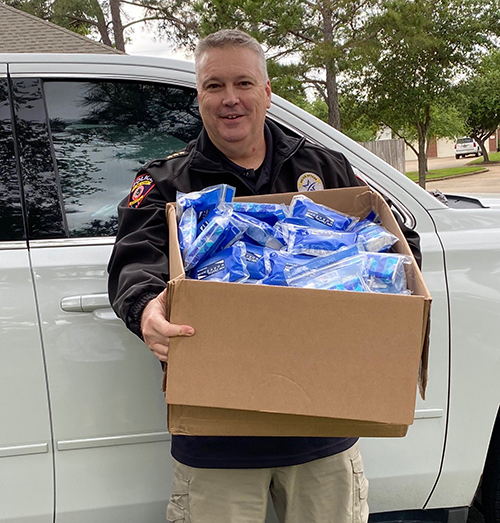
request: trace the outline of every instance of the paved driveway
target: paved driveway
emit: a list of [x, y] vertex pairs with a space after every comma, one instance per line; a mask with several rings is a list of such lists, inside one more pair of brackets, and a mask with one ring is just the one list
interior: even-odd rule
[[[500, 163], [487, 165], [486, 164], [487, 172], [472, 175], [458, 176], [449, 179], [427, 182], [426, 189], [431, 191], [436, 189], [448, 194], [457, 193], [461, 194], [496, 193], [500, 194]], [[429, 159], [428, 164], [429, 170], [440, 168], [456, 167], [465, 165], [473, 159], [469, 158], [456, 160], [453, 156], [448, 158], [443, 158]], [[407, 171], [417, 170], [416, 161], [406, 162], [406, 167]]]

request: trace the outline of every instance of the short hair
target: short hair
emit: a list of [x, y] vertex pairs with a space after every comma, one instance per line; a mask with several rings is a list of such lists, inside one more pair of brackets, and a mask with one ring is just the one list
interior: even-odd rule
[[268, 80], [266, 60], [264, 52], [259, 42], [254, 38], [248, 34], [240, 30], [224, 29], [211, 34], [199, 41], [196, 47], [194, 56], [196, 72], [198, 73], [199, 62], [203, 54], [212, 49], [228, 47], [237, 47], [249, 49], [255, 53], [258, 58], [261, 71], [264, 82]]

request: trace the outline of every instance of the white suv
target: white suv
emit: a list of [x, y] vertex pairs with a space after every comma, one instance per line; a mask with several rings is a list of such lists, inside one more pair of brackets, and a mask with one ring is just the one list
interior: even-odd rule
[[458, 160], [461, 156], [464, 157], [470, 154], [474, 154], [477, 158], [481, 153], [479, 145], [474, 139], [467, 137], [458, 138], [455, 144], [455, 156]]
[[[108, 302], [106, 266], [111, 252], [117, 221], [116, 204], [128, 193], [136, 171], [145, 161], [178, 151], [201, 130], [192, 63], [121, 55], [0, 55], [0, 384], [0, 522], [67, 523], [146, 523], [164, 522], [172, 477], [159, 362], [113, 313]], [[500, 209], [484, 208], [478, 200], [453, 197], [448, 207], [361, 146], [314, 117], [276, 96], [268, 115], [289, 133], [306, 135], [310, 140], [345, 153], [361, 177], [391, 201], [393, 208], [421, 237], [423, 273], [433, 298], [428, 397], [417, 401], [414, 424], [403, 439], [361, 439], [361, 447], [370, 484], [369, 502], [372, 522], [426, 519], [463, 523], [483, 474], [483, 499], [489, 523], [500, 522], [500, 423], [496, 417], [500, 402]], [[267, 523], [276, 520], [270, 508]]]

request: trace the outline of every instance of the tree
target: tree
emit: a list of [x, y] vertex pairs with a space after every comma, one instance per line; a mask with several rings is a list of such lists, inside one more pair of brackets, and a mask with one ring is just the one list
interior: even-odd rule
[[[339, 99], [339, 105], [342, 116], [342, 132], [354, 140], [360, 142], [366, 142], [375, 140], [380, 129], [379, 125], [370, 119], [364, 111], [363, 106], [358, 103], [357, 100], [344, 94], [340, 94]], [[328, 124], [328, 107], [324, 100], [318, 97], [312, 101], [305, 100], [296, 102], [294, 103]]]
[[[352, 82], [350, 87], [364, 103], [370, 117], [391, 128], [393, 132], [403, 138], [417, 154], [419, 170], [419, 184], [424, 188], [427, 169], [427, 149], [433, 134], [433, 124], [440, 112], [449, 111], [453, 104], [454, 83], [459, 70], [464, 71], [491, 42], [489, 37], [498, 30], [498, 22], [492, 22], [488, 1], [478, 5], [475, 0], [388, 0], [382, 13], [371, 22], [379, 35], [361, 62], [359, 75]], [[417, 146], [413, 145], [415, 139]]]
[[[170, 41], [192, 42], [197, 35], [197, 26], [193, 12], [188, 3], [177, 0], [69, 0], [4, 0], [6, 4], [86, 36], [97, 32], [103, 44], [125, 51], [127, 29], [137, 24], [157, 22], [158, 26], [157, 30], [160, 37], [168, 36]], [[124, 4], [139, 7], [141, 14], [137, 19], [131, 19], [124, 11]]]
[[[200, 32], [202, 36], [217, 30], [230, 27], [245, 30], [267, 47], [270, 65], [270, 78], [274, 86], [289, 82], [289, 87], [284, 96], [293, 101], [294, 95], [293, 86], [298, 86], [299, 91], [312, 86], [328, 107], [328, 123], [339, 130], [341, 126], [338, 93], [338, 78], [350, 65], [350, 55], [354, 49], [375, 35], [362, 31], [372, 13], [374, 13], [381, 0], [288, 0], [285, 9], [283, 3], [276, 0], [199, 0], [195, 7], [201, 19]], [[281, 67], [272, 64], [280, 63]]]
[[500, 125], [500, 50], [494, 50], [482, 60], [473, 76], [472, 76], [460, 86], [460, 90], [463, 94], [463, 113], [465, 117], [467, 134], [477, 141], [481, 149], [485, 163], [490, 163], [486, 142]]

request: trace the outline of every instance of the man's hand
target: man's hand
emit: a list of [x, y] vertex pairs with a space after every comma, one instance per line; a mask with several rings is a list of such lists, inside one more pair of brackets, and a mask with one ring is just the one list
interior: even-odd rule
[[192, 336], [195, 332], [192, 326], [171, 324], [165, 319], [166, 303], [166, 289], [147, 304], [141, 316], [141, 324], [142, 334], [145, 342], [148, 347], [159, 360], [166, 363], [168, 358], [169, 341], [171, 337], [184, 336]]

